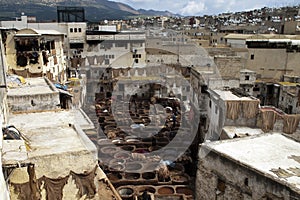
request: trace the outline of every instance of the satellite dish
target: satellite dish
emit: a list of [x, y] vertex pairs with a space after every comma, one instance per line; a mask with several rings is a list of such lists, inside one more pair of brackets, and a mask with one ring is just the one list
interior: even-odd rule
[[108, 20], [104, 20], [104, 23], [107, 24], [108, 22]]

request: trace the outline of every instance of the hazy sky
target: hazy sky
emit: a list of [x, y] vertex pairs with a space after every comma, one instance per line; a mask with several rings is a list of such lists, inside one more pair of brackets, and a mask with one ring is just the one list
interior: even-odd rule
[[114, 0], [116, 1], [125, 3], [131, 6], [136, 9], [142, 8], [147, 10], [149, 9], [160, 10], [164, 11], [165, 10], [171, 11], [171, 12], [183, 15], [193, 15], [214, 14], [218, 14], [224, 12], [233, 11], [238, 11], [249, 10], [257, 8], [261, 8], [265, 6], [272, 7], [276, 7], [292, 5], [300, 5], [300, 0]]

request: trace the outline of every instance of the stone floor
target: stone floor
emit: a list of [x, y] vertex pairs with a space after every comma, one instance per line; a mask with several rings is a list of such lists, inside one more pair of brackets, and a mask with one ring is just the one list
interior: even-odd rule
[[[143, 138], [128, 134], [125, 126], [120, 128], [120, 124], [117, 125], [110, 111], [110, 101], [102, 101], [97, 104], [95, 109], [91, 107], [84, 110], [95, 124], [97, 130], [89, 130], [85, 131], [87, 135], [96, 145], [98, 149], [99, 163], [108, 178], [120, 195], [122, 199], [135, 200], [153, 199], [164, 200], [173, 199], [183, 200], [194, 199], [194, 182], [192, 174], [187, 166], [192, 165], [193, 161], [190, 156], [190, 152], [189, 148], [180, 158], [173, 162], [162, 166], [167, 166], [167, 172], [162, 172], [161, 168], [162, 160], [159, 156], [155, 155], [156, 151], [161, 149], [171, 141], [176, 134], [181, 121], [174, 123], [170, 120], [165, 123], [161, 131], [156, 135]], [[132, 120], [137, 124], [149, 125], [150, 121], [149, 110], [149, 102], [142, 101], [136, 103], [136, 107], [130, 112]], [[170, 161], [174, 152], [180, 150], [182, 144], [178, 144], [175, 148], [169, 148], [163, 152], [170, 155]], [[140, 129], [128, 130], [129, 133], [134, 133], [131, 131], [137, 131]], [[165, 107], [170, 107], [176, 109], [167, 103], [166, 102]]]

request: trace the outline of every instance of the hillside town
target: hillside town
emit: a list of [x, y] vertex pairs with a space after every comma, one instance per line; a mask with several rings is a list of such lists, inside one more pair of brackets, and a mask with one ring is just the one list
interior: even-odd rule
[[2, 133], [0, 137], [1, 160], [0, 183], [0, 199], [7, 200], [63, 200], [87, 199], [94, 200], [189, 200], [236, 199], [295, 200], [300, 199], [300, 15], [300, 7], [264, 8], [241, 12], [189, 17], [172, 16], [138, 17], [127, 20], [105, 20], [97, 22], [87, 22], [84, 7], [58, 6], [57, 19], [52, 21], [40, 21], [35, 17], [22, 13], [13, 20], [0, 21], [0, 116]]

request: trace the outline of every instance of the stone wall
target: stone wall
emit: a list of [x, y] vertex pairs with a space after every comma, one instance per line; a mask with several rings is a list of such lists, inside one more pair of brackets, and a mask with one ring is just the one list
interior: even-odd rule
[[[0, 169], [0, 199], [6, 200], [10, 199], [9, 196], [6, 183], [4, 179], [2, 168], [2, 167]], [[6, 122], [4, 121], [6, 117], [5, 115], [4, 117], [5, 113], [4, 111], [3, 113], [3, 107], [5, 107], [5, 101], [1, 101], [0, 106], [1, 110], [0, 111], [0, 128], [1, 132], [0, 137], [0, 151], [2, 152], [2, 143], [3, 139], [2, 128], [2, 124]], [[0, 165], [1, 167], [2, 165], [2, 153], [0, 155]], [[5, 99], [2, 94], [0, 94], [0, 98], [1, 100]], [[2, 92], [3, 89], [0, 89], [1, 90], [0, 92]]]
[[[1, 87], [0, 90], [0, 128], [1, 132], [0, 137], [0, 152], [1, 150], [0, 157], [0, 166], [2, 166], [2, 156], [3, 142], [3, 138], [2, 129], [4, 124], [7, 124], [8, 118], [7, 120], [8, 115], [7, 100], [7, 95], [6, 88]], [[9, 196], [6, 183], [4, 177], [2, 167], [0, 169], [0, 199], [7, 200], [9, 199]], [[6, 79], [5, 75], [6, 70], [6, 66], [4, 62], [0, 62], [0, 85], [5, 85], [5, 81]], [[3, 51], [2, 38], [0, 34], [0, 59], [5, 61], [4, 50]]]
[[156, 66], [141, 68], [137, 68], [123, 69], [121, 68], [112, 70], [113, 77], [119, 80], [115, 84], [113, 90], [113, 94], [125, 97], [129, 94], [137, 93], [138, 96], [143, 97], [143, 92], [145, 97], [150, 89], [148, 84], [157, 84], [163, 87], [165, 87], [168, 89], [160, 89], [156, 88], [157, 93], [164, 97], [168, 96], [171, 90], [179, 98], [183, 98], [183, 102], [189, 97], [190, 91], [190, 85], [188, 81], [184, 78], [188, 73], [188, 69], [184, 67], [178, 66], [173, 66], [173, 67], [165, 65]]
[[9, 108], [11, 112], [20, 112], [28, 111], [49, 110], [54, 110], [59, 108], [60, 101], [59, 100], [59, 92], [55, 92], [57, 93], [47, 94], [27, 95], [9, 96], [7, 97]]
[[[295, 75], [299, 74], [299, 69], [295, 67], [300, 60], [299, 53], [288, 53], [287, 54], [286, 49], [249, 49], [249, 53], [246, 68], [257, 72], [257, 74], [261, 75], [261, 78], [268, 78], [278, 80], [280, 80], [285, 73], [291, 75]], [[252, 57], [253, 59], [250, 58]]]
[[225, 79], [221, 77], [217, 79], [209, 79], [208, 81], [208, 85], [210, 89], [218, 89], [223, 90], [225, 88], [238, 88], [240, 86], [240, 82], [239, 79]]
[[[206, 66], [208, 64], [212, 66], [213, 64], [213, 59], [209, 56], [208, 51], [204, 48], [200, 46], [194, 45], [196, 44], [180, 43], [171, 42], [169, 43], [164, 43], [162, 40], [158, 39], [148, 39], [146, 42], [147, 59], [151, 62], [157, 63], [159, 61], [163, 60], [164, 63], [175, 63], [179, 62], [183, 65]], [[158, 59], [155, 58], [155, 56], [158, 56]]]
[[[196, 182], [196, 199], [210, 200], [211, 199], [274, 199], [282, 199], [286, 200], [294, 198], [299, 198], [299, 194], [297, 195], [287, 187], [270, 179], [259, 173], [244, 166], [242, 166], [224, 157], [213, 152], [211, 152], [199, 161]], [[200, 149], [204, 151], [208, 149]]]
[[226, 56], [236, 56], [236, 52], [235, 52], [230, 48], [229, 47], [223, 48], [211, 47], [206, 48], [207, 52], [208, 50], [209, 55], [214, 57], [215, 56], [221, 56], [219, 55]]
[[240, 79], [240, 70], [243, 69], [244, 65], [242, 58], [237, 56], [215, 56], [214, 59], [220, 73], [221, 77], [225, 78]]
[[[142, 66], [146, 64], [145, 62], [146, 58], [145, 45], [144, 41], [135, 42], [131, 41], [127, 41], [123, 43], [119, 41], [111, 40], [113, 41], [106, 41], [102, 43], [98, 44], [87, 44], [82, 53], [81, 54], [81, 67], [96, 66], [111, 67], [115, 68], [124, 67], [132, 67], [133, 65], [137, 65]], [[135, 54], [139, 55], [134, 58]]]
[[293, 86], [286, 86], [282, 85], [280, 88], [279, 96], [278, 101], [278, 108], [289, 114], [299, 114], [299, 97], [299, 87], [291, 84]]

